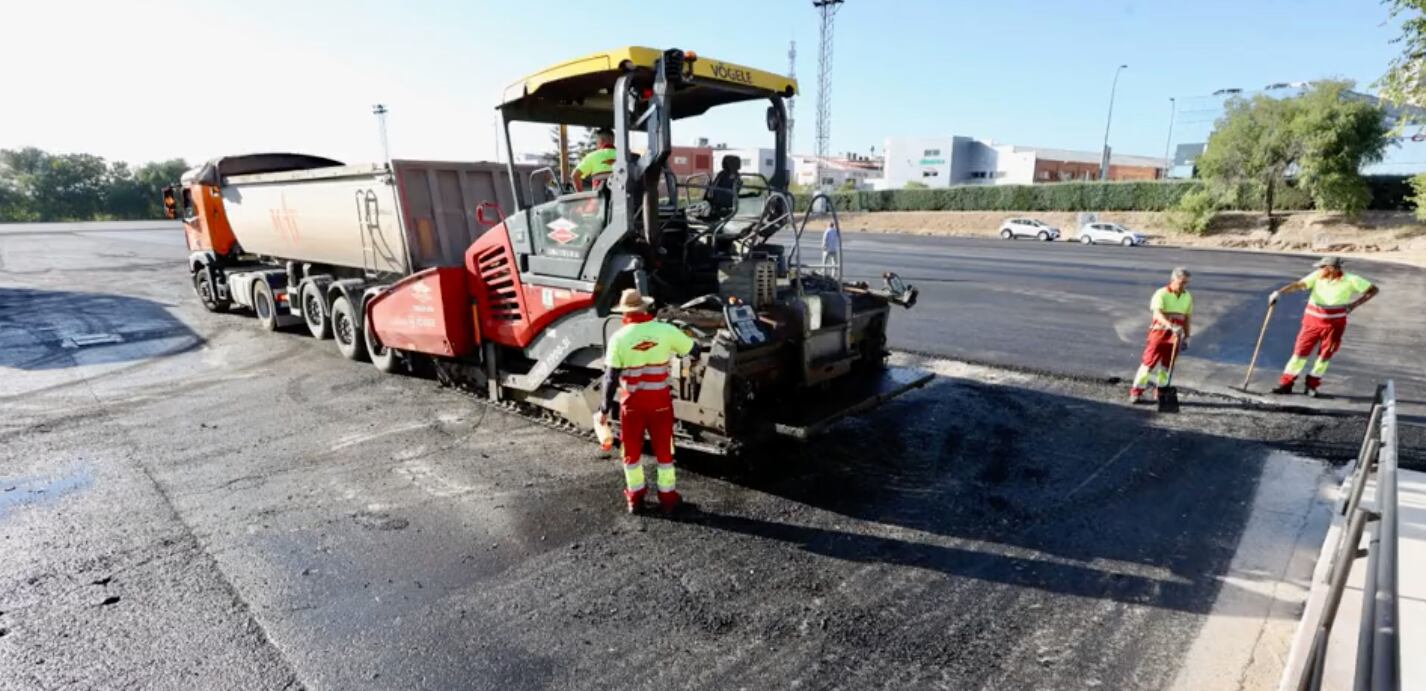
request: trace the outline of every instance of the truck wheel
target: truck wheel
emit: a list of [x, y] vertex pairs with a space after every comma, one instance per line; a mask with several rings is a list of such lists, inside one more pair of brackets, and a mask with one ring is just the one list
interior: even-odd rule
[[218, 298], [211, 274], [207, 268], [203, 267], [195, 271], [193, 278], [195, 292], [206, 310], [215, 313], [222, 313], [227, 311], [230, 306], [229, 301]]
[[252, 299], [253, 308], [258, 320], [260, 328], [266, 331], [276, 331], [278, 327], [278, 317], [276, 303], [271, 286], [264, 280], [259, 280], [254, 284]]
[[316, 284], [309, 282], [304, 285], [301, 294], [301, 306], [304, 320], [312, 336], [320, 341], [332, 337], [332, 325], [327, 313], [327, 309], [320, 290]]
[[351, 360], [358, 361], [366, 360], [368, 356], [366, 342], [363, 329], [358, 327], [353, 308], [345, 296], [338, 296], [332, 304], [331, 325], [331, 331], [338, 348], [342, 355]]
[[372, 363], [378, 370], [389, 374], [397, 371], [400, 355], [398, 350], [386, 347], [381, 344], [369, 321], [365, 324], [364, 337], [367, 355]]

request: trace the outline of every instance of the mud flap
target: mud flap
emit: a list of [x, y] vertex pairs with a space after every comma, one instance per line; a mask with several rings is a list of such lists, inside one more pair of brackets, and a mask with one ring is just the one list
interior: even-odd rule
[[838, 382], [827, 391], [819, 393], [804, 406], [798, 406], [787, 419], [774, 423], [775, 432], [779, 435], [801, 440], [812, 438], [843, 417], [867, 411], [911, 390], [923, 386], [935, 376], [931, 372], [905, 367], [888, 367], [877, 376], [861, 377], [850, 377]]

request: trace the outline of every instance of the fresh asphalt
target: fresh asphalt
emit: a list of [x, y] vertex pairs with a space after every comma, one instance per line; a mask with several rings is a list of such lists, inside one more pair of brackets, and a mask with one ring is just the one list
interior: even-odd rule
[[[206, 314], [191, 296], [178, 229], [165, 227], [0, 228], [0, 688], [627, 688], [1145, 688], [1168, 687], [1207, 619], [1293, 615], [1268, 601], [1273, 574], [1227, 579], [1267, 458], [1286, 450], [1323, 475], [1355, 453], [1361, 422], [1343, 417], [1264, 412], [1223, 397], [1189, 401], [1178, 417], [1123, 405], [1121, 386], [1095, 381], [1131, 369], [1149, 292], [1174, 262], [1196, 268], [1204, 354], [1247, 326], [1225, 324], [1255, 296], [1219, 306], [1213, 278], [1274, 283], [1307, 261], [1265, 256], [1267, 268], [1224, 270], [1192, 259], [1221, 254], [850, 235], [846, 249], [854, 272], [897, 269], [922, 287], [921, 304], [892, 318], [896, 347], [1084, 375], [1081, 380], [957, 369], [875, 413], [848, 421], [806, 447], [774, 446], [737, 462], [682, 453], [680, 483], [697, 508], [675, 522], [620, 514], [617, 467], [594, 457], [588, 441], [555, 434], [419, 378], [383, 375], [300, 332], [261, 334], [247, 314]], [[1364, 312], [1401, 309], [1410, 276], [1372, 267], [1388, 294]], [[1314, 541], [1292, 521], [1273, 552]], [[1408, 462], [1420, 462], [1420, 435], [1404, 444]]]
[[[847, 233], [844, 250], [848, 278], [878, 282], [881, 271], [894, 270], [920, 289], [920, 304], [892, 321], [892, 347], [970, 361], [1080, 377], [1129, 380], [1136, 369], [1149, 319], [1148, 303], [1154, 290], [1165, 284], [1174, 266], [1191, 270], [1194, 301], [1193, 332], [1188, 352], [1182, 353], [1176, 378], [1180, 386], [1227, 394], [1241, 386], [1267, 311], [1266, 297], [1275, 289], [1312, 271], [1313, 257], [1269, 253], [1158, 247], [1086, 246], [1078, 243]], [[1380, 287], [1384, 295], [1351, 315], [1343, 349], [1332, 361], [1323, 390], [1339, 394], [1334, 408], [1361, 408], [1383, 378], [1393, 378], [1417, 415], [1426, 396], [1426, 365], [1421, 344], [1426, 340], [1426, 269], [1349, 258], [1346, 269], [1364, 275]], [[1274, 385], [1289, 355], [1307, 296], [1299, 293], [1282, 297], [1271, 318], [1249, 391], [1260, 396]], [[1263, 397], [1269, 403], [1305, 405], [1305, 396]]]

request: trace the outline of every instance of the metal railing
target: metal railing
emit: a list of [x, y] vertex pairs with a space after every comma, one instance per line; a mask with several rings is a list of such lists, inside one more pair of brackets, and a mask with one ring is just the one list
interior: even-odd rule
[[[1351, 480], [1350, 494], [1342, 509], [1349, 523], [1332, 553], [1328, 576], [1329, 589], [1316, 626], [1306, 662], [1298, 676], [1297, 691], [1317, 691], [1322, 688], [1329, 638], [1354, 560], [1364, 555], [1367, 559], [1353, 685], [1357, 691], [1378, 690], [1395, 691], [1400, 688], [1400, 656], [1398, 636], [1397, 564], [1397, 460], [1398, 442], [1395, 385], [1389, 380], [1377, 389]], [[1376, 511], [1361, 505], [1365, 487], [1374, 471], [1376, 478]], [[1369, 523], [1368, 549], [1362, 551], [1359, 546]]]

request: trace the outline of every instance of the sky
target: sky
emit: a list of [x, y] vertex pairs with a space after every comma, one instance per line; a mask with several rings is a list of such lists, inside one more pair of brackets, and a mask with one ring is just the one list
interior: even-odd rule
[[[813, 152], [819, 24], [810, 0], [629, 1], [392, 0], [106, 0], [0, 1], [0, 60], [4, 76], [0, 110], [0, 149], [33, 146], [56, 152], [82, 152], [135, 163], [181, 157], [191, 161], [255, 151], [299, 151], [355, 162], [381, 158], [372, 103], [386, 104], [392, 157], [494, 161], [497, 145], [494, 107], [505, 84], [559, 61], [621, 45], [675, 47], [768, 71], [787, 71], [789, 41], [797, 41], [796, 72], [805, 94], [797, 100], [794, 153]], [[1103, 140], [1111, 82], [1118, 65], [1127, 64], [1118, 81], [1109, 141], [1116, 153], [1162, 156], [1169, 133], [1170, 97], [1179, 103], [1173, 142], [1202, 141], [1212, 124], [1215, 90], [1331, 77], [1353, 79], [1366, 91], [1395, 53], [1396, 29], [1377, 0], [1223, 0], [1054, 1], [847, 0], [836, 16], [830, 151], [879, 152], [887, 136], [967, 136], [1027, 146], [1098, 150]], [[744, 105], [674, 124], [675, 144], [705, 137], [734, 146], [770, 146], [760, 107]], [[516, 135], [517, 151], [548, 149], [545, 132], [531, 126]]]

